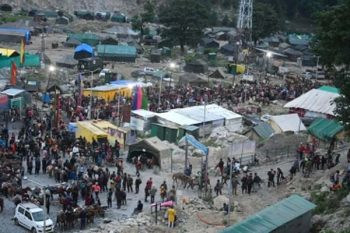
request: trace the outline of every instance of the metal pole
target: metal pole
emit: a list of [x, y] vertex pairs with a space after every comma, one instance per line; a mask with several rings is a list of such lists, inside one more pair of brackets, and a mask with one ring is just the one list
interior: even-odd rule
[[[229, 225], [231, 212], [232, 200], [233, 193], [232, 186], [232, 162], [231, 160], [229, 165], [230, 167], [229, 177], [230, 176], [228, 188], [229, 190], [228, 189], [229, 196], [228, 213], [228, 218], [227, 222]], [[231, 150], [232, 152], [232, 149]]]
[[43, 233], [46, 233], [46, 215], [45, 208], [47, 208], [46, 205], [47, 200], [46, 199], [46, 192], [45, 187], [43, 188], [44, 194], [44, 207], [43, 212], [44, 220], [43, 229]]
[[92, 115], [92, 96], [93, 90], [92, 92], [93, 84], [93, 71], [91, 71], [91, 78], [90, 91], [91, 89], [90, 97], [89, 108], [88, 119], [92, 120], [91, 119]]
[[120, 96], [118, 93], [118, 102], [117, 106], [118, 104], [117, 109], [118, 122], [118, 126], [120, 126]]
[[185, 158], [185, 172], [187, 170], [188, 164], [188, 141], [186, 137], [186, 141], [185, 139], [186, 143]]
[[161, 93], [162, 83], [163, 75], [161, 72], [161, 76], [159, 88], [158, 104], [158, 110], [160, 108], [161, 98]]
[[319, 60], [320, 56], [317, 56], [317, 60], [316, 69], [316, 81], [318, 78], [318, 70]]

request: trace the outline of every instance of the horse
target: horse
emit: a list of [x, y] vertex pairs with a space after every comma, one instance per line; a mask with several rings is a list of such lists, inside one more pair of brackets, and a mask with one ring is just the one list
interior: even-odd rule
[[177, 186], [178, 184], [178, 180], [180, 180], [183, 185], [184, 183], [184, 188], [186, 188], [187, 184], [191, 184], [192, 180], [192, 177], [184, 175], [186, 174], [179, 172], [178, 173], [174, 173], [172, 177], [173, 181]]

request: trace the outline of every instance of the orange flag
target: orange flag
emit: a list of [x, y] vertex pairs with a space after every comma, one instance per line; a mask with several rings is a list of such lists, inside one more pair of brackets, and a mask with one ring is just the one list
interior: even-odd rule
[[10, 83], [12, 86], [16, 86], [16, 81], [17, 71], [17, 67], [15, 63], [16, 62], [12, 62], [11, 71], [11, 78]]
[[20, 56], [20, 64], [23, 65], [25, 61], [25, 42], [23, 38], [21, 41]]

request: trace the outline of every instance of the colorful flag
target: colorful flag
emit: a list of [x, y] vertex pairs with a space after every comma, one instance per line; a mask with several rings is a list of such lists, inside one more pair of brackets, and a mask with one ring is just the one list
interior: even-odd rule
[[25, 61], [25, 43], [23, 38], [21, 41], [20, 56], [20, 64], [23, 65]]
[[140, 86], [138, 86], [137, 89], [137, 104], [136, 108], [139, 109], [143, 108], [142, 107], [142, 100], [143, 96], [142, 94], [142, 90]]
[[132, 93], [132, 98], [131, 109], [133, 110], [137, 110], [137, 104], [138, 100], [137, 91], [137, 87], [134, 87]]
[[12, 86], [16, 86], [16, 79], [17, 73], [17, 69], [16, 65], [14, 61], [12, 61], [11, 70], [11, 76], [10, 83]]

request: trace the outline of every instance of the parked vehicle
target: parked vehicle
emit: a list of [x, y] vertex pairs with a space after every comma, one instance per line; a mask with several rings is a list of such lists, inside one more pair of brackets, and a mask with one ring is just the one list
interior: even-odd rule
[[[17, 205], [14, 218], [15, 224], [20, 225], [26, 228], [32, 232], [33, 233], [39, 233], [43, 232], [44, 228], [44, 213], [43, 209], [32, 203], [21, 203]], [[45, 223], [46, 227], [45, 232], [49, 233], [50, 232], [54, 232], [54, 226], [53, 222], [50, 218], [46, 218]]]

